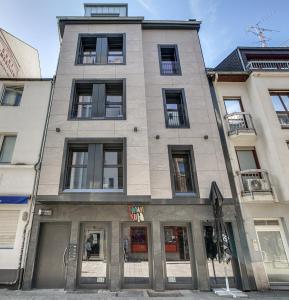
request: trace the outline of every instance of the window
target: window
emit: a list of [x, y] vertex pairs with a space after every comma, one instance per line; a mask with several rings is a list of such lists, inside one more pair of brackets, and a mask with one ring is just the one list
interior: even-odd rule
[[123, 165], [123, 145], [118, 143], [106, 144], [75, 144], [73, 143], [68, 145], [67, 163], [66, 168], [64, 189], [70, 191], [88, 190], [92, 191], [96, 191], [100, 190], [105, 191], [122, 191], [123, 187], [123, 174], [124, 170]]
[[169, 146], [170, 160], [172, 178], [173, 190], [176, 195], [182, 195], [187, 194], [196, 196], [197, 192], [196, 189], [197, 185], [197, 181], [193, 164], [193, 151], [190, 146]]
[[224, 98], [225, 110], [226, 108], [226, 113], [229, 114], [241, 112], [245, 111], [243, 109], [243, 107], [241, 101], [241, 99], [226, 98], [225, 100]]
[[189, 127], [189, 123], [187, 113], [184, 91], [182, 90], [164, 90], [163, 92], [165, 113], [166, 127], [169, 128], [187, 128]]
[[77, 57], [77, 64], [122, 64], [125, 62], [124, 53], [124, 34], [111, 34], [107, 35], [81, 35], [79, 39], [79, 47]]
[[1, 210], [0, 213], [0, 249], [13, 249], [14, 247], [15, 240], [18, 222], [19, 216], [19, 211], [15, 210]]
[[70, 116], [73, 119], [124, 119], [124, 81], [118, 81], [116, 80], [107, 82], [103, 81], [83, 82], [79, 81], [74, 84], [73, 93], [73, 102], [71, 111]]
[[11, 163], [12, 158], [16, 140], [16, 137], [14, 136], [0, 136], [0, 163], [6, 164]]
[[19, 106], [21, 99], [23, 91], [23, 86], [5, 86], [4, 89], [0, 105], [3, 106]]
[[181, 70], [178, 52], [177, 45], [159, 45], [159, 53], [160, 67], [161, 75], [181, 75]]
[[147, 228], [145, 227], [131, 227], [130, 230], [131, 250], [131, 252], [136, 253], [147, 253], [148, 251], [148, 247]]
[[270, 93], [273, 106], [276, 112], [280, 123], [282, 127], [287, 128], [289, 128], [289, 92], [272, 92]]

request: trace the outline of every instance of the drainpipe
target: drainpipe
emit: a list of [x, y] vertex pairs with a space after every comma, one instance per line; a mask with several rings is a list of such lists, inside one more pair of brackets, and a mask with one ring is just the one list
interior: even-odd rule
[[[242, 269], [246, 275], [247, 279], [244, 283], [243, 289], [248, 290], [256, 290], [256, 285], [255, 280], [253, 274], [251, 262], [249, 252], [249, 248], [244, 225], [244, 222], [240, 205], [238, 198], [237, 189], [235, 183], [234, 175], [227, 144], [224, 130], [222, 125], [221, 114], [219, 109], [218, 102], [215, 90], [213, 84], [214, 79], [211, 77], [208, 78], [210, 91], [212, 99], [214, 109], [219, 133], [221, 141], [223, 153], [225, 158], [225, 162], [234, 203], [236, 215], [236, 220], [239, 233], [243, 249], [244, 255], [245, 265]], [[215, 80], [219, 79], [218, 78], [218, 74], [215, 74]]]
[[18, 281], [17, 289], [20, 289], [22, 283], [21, 281], [22, 269], [22, 265], [24, 256], [24, 252], [25, 242], [30, 239], [30, 230], [26, 236], [29, 223], [30, 223], [34, 214], [35, 205], [37, 192], [38, 190], [38, 186], [40, 175], [41, 164], [43, 156], [45, 141], [46, 143], [46, 138], [48, 127], [49, 118], [51, 110], [53, 94], [54, 94], [54, 88], [55, 76], [54, 76], [51, 83], [50, 95], [49, 97], [48, 108], [46, 116], [45, 124], [43, 133], [42, 138], [39, 156], [38, 155], [38, 160], [34, 166], [35, 173], [33, 185], [33, 189], [32, 194], [30, 198], [31, 200], [31, 204], [29, 209], [28, 218], [23, 230], [22, 237], [22, 241], [20, 251], [18, 267], [16, 277], [13, 281], [4, 282], [0, 282], [0, 285], [11, 286], [16, 285]]

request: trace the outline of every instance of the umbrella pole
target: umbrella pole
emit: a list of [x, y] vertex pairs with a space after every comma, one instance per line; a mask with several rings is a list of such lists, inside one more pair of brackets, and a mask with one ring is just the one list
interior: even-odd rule
[[229, 282], [228, 278], [227, 269], [226, 263], [224, 261], [224, 266], [225, 276], [226, 290], [228, 292], [230, 292]]

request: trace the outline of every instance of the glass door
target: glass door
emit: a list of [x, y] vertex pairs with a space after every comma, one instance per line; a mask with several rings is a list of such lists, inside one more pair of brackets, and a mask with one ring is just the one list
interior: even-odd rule
[[149, 285], [150, 281], [150, 277], [149, 254], [150, 251], [149, 246], [149, 230], [148, 226], [142, 226], [144, 225], [136, 226], [124, 224], [123, 229], [123, 242], [123, 258], [124, 264], [123, 269], [124, 285]]
[[104, 228], [96, 225], [84, 224], [82, 230], [81, 243], [80, 256], [79, 285], [105, 285], [107, 281], [107, 230]]
[[166, 274], [167, 284], [192, 284], [192, 276], [190, 255], [188, 238], [187, 227], [185, 226], [164, 226], [164, 242]]
[[269, 282], [274, 284], [287, 283], [289, 282], [289, 252], [288, 247], [284, 233], [280, 225], [271, 225], [263, 226], [256, 226], [257, 234], [265, 268], [268, 278]]

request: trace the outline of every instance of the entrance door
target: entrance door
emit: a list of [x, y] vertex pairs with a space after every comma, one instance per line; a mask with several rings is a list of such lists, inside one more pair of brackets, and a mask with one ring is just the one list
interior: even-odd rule
[[66, 267], [65, 263], [66, 259], [69, 242], [70, 232], [70, 223], [41, 223], [40, 228], [36, 266], [34, 277], [34, 287], [43, 289], [56, 288], [65, 288], [66, 272]]
[[107, 231], [106, 227], [96, 223], [88, 223], [82, 225], [80, 245], [79, 256], [79, 262], [78, 285], [81, 287], [95, 288], [99, 288], [106, 287], [107, 283]]
[[166, 277], [166, 281], [168, 285], [192, 285], [192, 272], [190, 255], [189, 246], [188, 233], [187, 226], [164, 226], [164, 245], [165, 255]]
[[263, 261], [268, 278], [270, 284], [275, 285], [289, 283], [289, 251], [285, 236], [282, 228], [279, 224], [279, 220], [256, 220], [254, 224], [260, 224], [266, 222], [266, 225], [257, 225], [256, 228], [260, 248], [262, 253]]
[[149, 227], [146, 225], [132, 225], [124, 224], [123, 229], [122, 239], [123, 247], [123, 259], [124, 263], [123, 268], [123, 283], [125, 287], [137, 287], [135, 286], [148, 287], [150, 284], [150, 258], [149, 235]]

